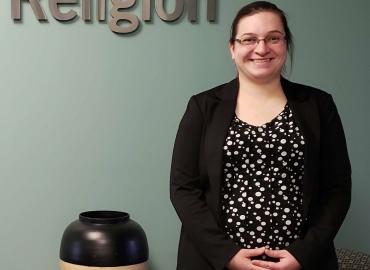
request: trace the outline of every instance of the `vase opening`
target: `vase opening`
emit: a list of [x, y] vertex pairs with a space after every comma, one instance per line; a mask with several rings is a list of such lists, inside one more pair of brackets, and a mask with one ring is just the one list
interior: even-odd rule
[[110, 224], [124, 222], [129, 220], [129, 214], [125, 212], [115, 211], [106, 211], [102, 210], [104, 211], [90, 211], [84, 212], [79, 215], [79, 220], [82, 222], [94, 223], [99, 224]]

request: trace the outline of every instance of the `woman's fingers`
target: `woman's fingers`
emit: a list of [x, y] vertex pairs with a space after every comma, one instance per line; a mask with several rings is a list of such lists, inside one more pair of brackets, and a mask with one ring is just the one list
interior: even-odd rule
[[271, 268], [269, 268], [253, 264], [252, 263], [248, 269], [253, 270], [271, 270]]
[[265, 248], [263, 246], [262, 248], [254, 249], [242, 249], [236, 254], [231, 259], [227, 265], [227, 268], [231, 270], [269, 270], [266, 268], [264, 268], [257, 265], [252, 264], [251, 258], [257, 256], [262, 255], [264, 252]]
[[281, 258], [285, 257], [284, 254], [284, 250], [275, 250], [265, 249], [265, 254], [270, 257], [275, 258]]
[[275, 263], [267, 261], [257, 260], [252, 260], [252, 264], [258, 267], [261, 267], [265, 269], [274, 269], [274, 265]]
[[249, 258], [259, 256], [265, 253], [265, 247], [260, 247], [262, 248], [254, 249], [244, 249], [243, 252], [244, 255]]

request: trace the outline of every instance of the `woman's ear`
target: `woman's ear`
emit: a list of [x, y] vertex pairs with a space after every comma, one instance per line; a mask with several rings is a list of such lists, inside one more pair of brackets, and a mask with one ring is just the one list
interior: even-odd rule
[[231, 57], [234, 61], [235, 58], [235, 54], [234, 52], [235, 44], [233, 42], [229, 42], [229, 49], [231, 56]]

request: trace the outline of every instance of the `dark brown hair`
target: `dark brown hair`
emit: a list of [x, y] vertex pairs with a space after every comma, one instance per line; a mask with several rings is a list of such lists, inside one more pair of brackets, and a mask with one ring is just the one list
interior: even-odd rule
[[292, 68], [294, 49], [293, 37], [288, 25], [285, 13], [280, 9], [276, 5], [266, 1], [256, 1], [246, 5], [239, 10], [233, 21], [231, 28], [230, 38], [229, 40], [230, 44], [234, 44], [237, 32], [237, 28], [240, 20], [245, 17], [253, 15], [260, 12], [267, 11], [277, 14], [280, 18], [283, 25], [284, 30], [285, 34], [285, 38], [287, 45], [287, 50], [290, 58], [291, 66]]

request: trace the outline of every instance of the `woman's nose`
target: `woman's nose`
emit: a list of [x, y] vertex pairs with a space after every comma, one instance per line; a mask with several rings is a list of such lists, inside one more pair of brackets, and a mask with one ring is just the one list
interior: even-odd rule
[[264, 55], [268, 53], [269, 51], [269, 47], [267, 45], [265, 40], [262, 39], [258, 41], [254, 50], [257, 54]]

